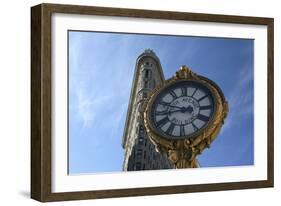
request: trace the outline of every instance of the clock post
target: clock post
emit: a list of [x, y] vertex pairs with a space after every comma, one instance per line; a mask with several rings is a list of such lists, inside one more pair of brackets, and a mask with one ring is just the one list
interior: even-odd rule
[[220, 88], [212, 81], [205, 77], [198, 75], [185, 66], [182, 66], [175, 76], [167, 80], [153, 91], [147, 99], [144, 105], [143, 116], [145, 128], [150, 139], [156, 147], [158, 151], [165, 154], [173, 164], [175, 168], [195, 168], [199, 166], [196, 156], [202, 153], [205, 148], [209, 148], [214, 139], [216, 138], [223, 124], [228, 112], [228, 104]]

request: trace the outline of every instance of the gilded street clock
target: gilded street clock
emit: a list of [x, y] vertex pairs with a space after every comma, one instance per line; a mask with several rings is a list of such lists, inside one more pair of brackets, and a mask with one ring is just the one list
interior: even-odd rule
[[211, 142], [215, 139], [221, 128], [228, 111], [228, 105], [220, 88], [214, 82], [207, 78], [194, 73], [184, 65], [171, 79], [165, 81], [164, 84], [155, 89], [148, 98], [146, 102], [143, 116], [145, 125], [148, 135], [159, 151], [167, 155], [176, 168], [199, 167], [195, 156], [202, 152], [205, 148], [210, 146]]

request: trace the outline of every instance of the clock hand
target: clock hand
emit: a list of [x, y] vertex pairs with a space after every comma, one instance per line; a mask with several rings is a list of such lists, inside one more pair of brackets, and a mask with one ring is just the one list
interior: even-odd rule
[[[186, 113], [184, 112], [186, 112], [186, 108], [182, 107], [183, 108], [175, 110], [171, 110], [170, 109], [169, 114], [176, 112]], [[189, 113], [190, 113], [190, 112], [189, 111]]]
[[170, 115], [171, 113], [178, 112], [183, 112], [182, 109], [179, 109], [175, 110], [171, 110], [167, 111], [167, 110], [159, 112], [156, 112], [157, 115], [168, 115], [166, 114]]
[[169, 107], [170, 107], [181, 109], [185, 107], [181, 107], [169, 105]]
[[189, 107], [185, 108], [185, 113], [187, 110], [188, 113], [192, 113], [193, 112], [193, 108], [191, 106], [187, 106]]
[[173, 111], [169, 110], [171, 111], [169, 112], [180, 111], [183, 113], [185, 113], [187, 111], [189, 113], [191, 113], [193, 110], [194, 109], [190, 106], [186, 108], [185, 107], [171, 106], [169, 107], [177, 108], [180, 110], [171, 110]]
[[171, 106], [171, 105], [168, 107], [176, 108], [180, 110], [174, 110], [170, 111], [172, 110], [168, 111], [171, 113], [181, 111], [182, 113], [189, 112], [187, 113], [192, 113], [193, 112], [193, 108], [189, 105], [187, 108], [185, 107]]
[[181, 112], [181, 110], [170, 110], [169, 113], [170, 114], [177, 112]]

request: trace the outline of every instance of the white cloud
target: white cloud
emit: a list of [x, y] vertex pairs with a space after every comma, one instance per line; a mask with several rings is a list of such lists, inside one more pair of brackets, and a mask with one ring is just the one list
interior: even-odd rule
[[88, 94], [81, 88], [77, 89], [77, 94], [76, 92], [77, 98], [77, 109], [78, 115], [82, 121], [83, 123], [83, 128], [91, 126], [94, 120], [95, 121], [96, 120], [97, 112], [102, 110], [105, 104], [109, 101], [110, 97], [111, 96], [105, 96], [93, 97], [89, 94]]
[[253, 82], [253, 73], [252, 68], [247, 65], [245, 65], [244, 70], [243, 68], [239, 74], [237, 84], [236, 84], [232, 94], [230, 97], [229, 102], [230, 109], [235, 110], [235, 112], [241, 113], [240, 112], [239, 110], [248, 111], [254, 106], [250, 103], [252, 103], [253, 97], [253, 91], [249, 91], [249, 88]]
[[221, 133], [223, 133], [229, 129], [231, 129], [232, 124], [233, 125], [242, 121], [237, 121], [238, 119], [247, 117], [253, 113], [253, 92], [255, 91], [248, 90], [252, 88], [251, 85], [253, 82], [253, 73], [252, 69], [249, 65], [245, 65], [245, 66], [241, 71], [238, 76], [238, 80], [237, 83], [233, 89], [231, 94], [228, 100], [229, 106], [229, 113], [227, 118], [226, 118], [224, 126], [222, 128]]

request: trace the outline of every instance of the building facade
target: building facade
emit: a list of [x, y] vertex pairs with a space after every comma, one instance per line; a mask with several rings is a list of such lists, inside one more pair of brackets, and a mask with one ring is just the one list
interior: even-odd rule
[[148, 138], [144, 127], [144, 123], [141, 117], [141, 113], [143, 110], [143, 104], [145, 100], [150, 93], [153, 89], [164, 81], [164, 77], [161, 65], [159, 59], [153, 51], [147, 48], [137, 59], [135, 69], [132, 86], [128, 108], [123, 137], [122, 141], [122, 145], [125, 151], [123, 166], [123, 171], [149, 170], [160, 169], [168, 169], [173, 167], [166, 156], [161, 154], [156, 151], [155, 147]]

